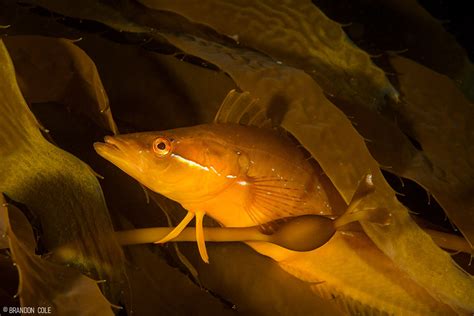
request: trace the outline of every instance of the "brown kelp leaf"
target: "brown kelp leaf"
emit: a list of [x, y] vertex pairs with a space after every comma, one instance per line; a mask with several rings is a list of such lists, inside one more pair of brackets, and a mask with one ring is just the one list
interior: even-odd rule
[[199, 280], [208, 288], [234, 304], [236, 310], [244, 315], [311, 315], [315, 314], [322, 315], [343, 315], [334, 300], [315, 296], [311, 289], [311, 282], [307, 283], [283, 271], [275, 261], [258, 254], [246, 245], [236, 243], [220, 244], [206, 243], [210, 258], [210, 264], [205, 264], [200, 257], [194, 245], [190, 244], [181, 247], [186, 254], [190, 256], [193, 263], [199, 272]]
[[[143, 123], [142, 129], [149, 129], [158, 126], [165, 127], [173, 121], [173, 127], [187, 125], [204, 121], [210, 122], [215, 114], [220, 101], [230, 89], [234, 87], [232, 81], [225, 74], [212, 71], [195, 66], [182, 68], [179, 62], [170, 57], [153, 54], [135, 46], [126, 46], [105, 40], [97, 35], [88, 34], [82, 40], [75, 43], [87, 52], [100, 67], [102, 81], [107, 89], [109, 97], [114, 108], [118, 121], [129, 123], [139, 120]], [[121, 8], [121, 5], [109, 6], [99, 1], [91, 0], [83, 1], [29, 0], [30, 3], [42, 6], [61, 14], [82, 19], [87, 19], [101, 22], [122, 32], [134, 32], [147, 35], [143, 38], [151, 37], [147, 33], [152, 32], [151, 28], [134, 23], [126, 18], [128, 12], [119, 12], [116, 7]], [[197, 76], [211, 78], [217, 76], [223, 80], [218, 80], [219, 92], [215, 91], [217, 87], [215, 81], [211, 91], [203, 93], [199, 86], [206, 89], [210, 88], [205, 80], [187, 82], [192, 76]], [[122, 2], [124, 11], [129, 9], [128, 4], [134, 9], [142, 6], [131, 3]], [[133, 17], [143, 15], [147, 12], [139, 9], [137, 14], [132, 13]], [[208, 101], [214, 103], [211, 112]], [[135, 106], [132, 111], [129, 106], [132, 102]], [[170, 76], [167, 81], [161, 79], [165, 76]], [[219, 98], [213, 98], [215, 93], [219, 93]], [[122, 63], [117, 67], [118, 61]], [[174, 91], [179, 89], [179, 94]], [[109, 50], [114, 51], [111, 55]]]
[[[450, 79], [402, 57], [395, 57], [390, 60], [399, 73], [399, 84], [404, 93], [403, 102], [396, 107], [398, 125], [376, 113], [348, 103], [338, 103], [339, 107], [356, 123], [355, 127], [368, 140], [367, 145], [371, 153], [386, 171], [413, 180], [425, 188], [441, 205], [449, 217], [472, 244], [474, 240], [474, 201], [471, 193], [474, 189], [473, 150], [474, 133], [469, 124], [474, 118], [474, 109]], [[416, 149], [405, 134], [417, 140], [422, 148], [421, 150]]]
[[348, 24], [343, 28], [354, 42], [370, 50], [376, 49], [376, 53], [384, 51], [399, 51], [403, 56], [413, 60], [451, 78], [471, 101], [474, 101], [474, 67], [468, 57], [466, 51], [446, 29], [455, 29], [454, 25], [446, 21], [441, 21], [432, 16], [423, 6], [424, 2], [413, 0], [387, 0], [383, 1], [351, 0], [312, 0], [316, 5], [332, 19]]
[[[412, 179], [424, 187], [433, 195], [443, 208], [450, 219], [454, 222], [469, 241], [474, 245], [474, 168], [474, 131], [472, 124], [474, 117], [474, 106], [464, 96], [450, 79], [418, 64], [408, 59], [400, 57], [395, 57], [390, 60], [399, 75], [400, 88], [403, 93], [403, 102], [397, 105], [396, 109], [402, 130], [418, 141], [422, 148], [421, 164], [416, 160], [407, 168], [396, 173], [401, 176]], [[424, 170], [420, 168], [422, 164], [428, 165], [429, 170]]]
[[[378, 166], [364, 150], [363, 142], [353, 130], [347, 120], [322, 97], [319, 88], [307, 80], [292, 80], [303, 76], [287, 77], [285, 71], [290, 68], [274, 65], [265, 69], [260, 61], [251, 56], [243, 61], [242, 54], [231, 55], [236, 60], [225, 59], [225, 49], [219, 46], [217, 50], [212, 50], [208, 47], [201, 47], [195, 55], [211, 54], [205, 58], [219, 65], [218, 60], [224, 58], [220, 66], [230, 73], [241, 87], [252, 92], [258, 96], [265, 95], [268, 88], [268, 94], [275, 96], [276, 92], [283, 91], [282, 95], [276, 95], [273, 103], [285, 107], [287, 99], [292, 101], [292, 116], [298, 116], [298, 119], [284, 117], [284, 124], [313, 154], [323, 166], [348, 201], [355, 190], [356, 183], [361, 177], [373, 168], [378, 171]], [[433, 294], [441, 293], [440, 298], [455, 306], [461, 305], [467, 309], [472, 309], [468, 304], [474, 300], [465, 297], [471, 293], [472, 285], [467, 276], [456, 270], [448, 256], [440, 251], [425, 234], [421, 232], [408, 217], [405, 210], [396, 203], [393, 193], [377, 173], [375, 183], [383, 188], [375, 197], [380, 197], [380, 201], [372, 201], [374, 205], [385, 204], [397, 214], [394, 223], [388, 227], [382, 228], [368, 224], [363, 224], [373, 238], [378, 237], [377, 244], [404, 270]], [[421, 248], [422, 260], [415, 260]], [[307, 104], [312, 104], [310, 111], [305, 114]], [[323, 100], [319, 108], [313, 109], [316, 103]], [[404, 219], [407, 223], [407, 228], [399, 224]], [[264, 104], [269, 104], [268, 99], [263, 99]], [[351, 158], [357, 163], [353, 167]], [[241, 67], [249, 63], [251, 67]], [[295, 85], [301, 85], [299, 89], [295, 89]], [[317, 137], [312, 137], [314, 129]], [[316, 155], [318, 151], [323, 151], [320, 155]], [[341, 157], [341, 166], [337, 165]], [[343, 128], [338, 132], [339, 125]], [[342, 171], [348, 171], [346, 176]], [[316, 115], [312, 115], [315, 109]]]
[[138, 315], [150, 315], [154, 314], [158, 311], [164, 315], [236, 315], [237, 313], [206, 291], [200, 288], [195, 284], [186, 276], [177, 269], [170, 266], [157, 254], [149, 250], [146, 245], [136, 245], [128, 247], [126, 251], [129, 262], [127, 266], [127, 271], [130, 281], [131, 298], [130, 305], [127, 310]]
[[[235, 83], [224, 72], [211, 70], [187, 63], [183, 63], [179, 59], [161, 55], [154, 54], [154, 57], [158, 63], [167, 69], [174, 77], [176, 82], [180, 84], [181, 94], [183, 90], [188, 97], [192, 101], [200, 123], [204, 122], [208, 123], [212, 122], [219, 107], [221, 102], [229, 91], [235, 88]], [[193, 78], [199, 78], [199, 80], [193, 80]]]
[[35, 254], [36, 245], [32, 229], [28, 221], [21, 211], [11, 205], [7, 205], [3, 195], [0, 198], [0, 216], [1, 228], [0, 233], [8, 236], [10, 252], [19, 273], [19, 285], [18, 290], [21, 306], [26, 307], [32, 307], [37, 313], [41, 313], [40, 308], [46, 308], [49, 313], [60, 315], [113, 315], [111, 305], [102, 294], [97, 286], [97, 282], [83, 275], [73, 268], [52, 263]]
[[25, 3], [29, 3], [43, 7], [55, 12], [66, 16], [99, 21], [117, 30], [131, 32], [149, 32], [151, 29], [135, 23], [125, 18], [124, 14], [112, 8], [113, 3], [109, 3], [98, 0], [84, 0], [80, 1], [68, 0], [26, 0]]
[[76, 39], [80, 38], [80, 32], [71, 26], [66, 26], [62, 21], [51, 15], [44, 14], [40, 14], [30, 6], [20, 5], [19, 3], [12, 1], [2, 1], [0, 4], [0, 25], [9, 26], [5, 28], [0, 28], [0, 35], [3, 36], [26, 35], [30, 35], [34, 34], [38, 35], [62, 37], [67, 38]]
[[77, 111], [81, 111], [112, 132], [117, 133], [117, 128], [114, 122], [110, 111], [108, 99], [103, 87], [95, 65], [85, 53], [70, 40], [44, 37], [40, 36], [10, 36], [3, 39], [12, 59], [14, 64], [18, 82], [23, 95], [28, 102], [33, 103], [55, 102], [67, 105]]
[[[179, 247], [197, 270], [200, 283], [208, 289], [233, 305], [233, 309], [244, 315], [309, 315], [317, 311], [325, 315], [339, 315], [340, 312], [331, 300], [322, 299], [314, 295], [309, 285], [280, 269], [277, 263], [270, 259], [262, 256], [243, 244], [229, 243], [206, 243], [210, 258], [210, 264], [204, 263], [201, 258], [194, 243], [180, 243]], [[180, 205], [155, 193], [151, 193], [151, 200], [161, 207], [177, 224], [187, 212]], [[218, 225], [206, 218], [205, 226]]]
[[[3, 249], [8, 248], [8, 240], [6, 235], [0, 235], [0, 249]], [[4, 232], [4, 230], [3, 228], [0, 223], [0, 229], [3, 229]]]
[[[399, 267], [437, 299], [454, 307], [474, 311], [474, 280], [458, 267], [448, 254], [435, 245], [429, 236], [421, 230], [409, 216], [405, 207], [398, 202], [393, 191], [381, 174], [378, 163], [371, 157], [361, 136], [357, 133], [343, 113], [327, 100], [321, 90], [309, 76], [296, 69], [280, 65], [256, 53], [242, 50], [232, 49], [196, 38], [165, 34], [167, 39], [182, 50], [214, 63], [231, 75], [242, 90], [249, 91], [261, 100], [259, 104], [269, 112], [279, 110], [282, 126], [293, 134], [312, 154], [336, 186], [345, 200], [349, 201], [361, 178], [367, 173], [371, 173], [376, 190], [365, 202], [365, 207], [382, 207], [388, 209], [392, 215], [391, 225], [382, 226], [374, 223], [362, 222], [365, 231], [380, 249]], [[258, 248], [281, 261], [284, 257], [279, 250]], [[307, 258], [305, 269], [311, 270], [311, 259]]]
[[280, 63], [288, 64], [305, 70], [321, 85], [326, 92], [350, 100], [356, 100], [359, 104], [373, 108], [381, 105], [385, 95], [398, 100], [398, 93], [390, 83], [383, 72], [371, 62], [369, 55], [355, 46], [347, 37], [339, 24], [329, 19], [310, 0], [278, 2], [269, 0], [265, 1], [246, 1], [226, 0], [188, 1], [138, 0], [151, 9], [171, 11], [182, 15], [191, 20], [211, 27], [221, 33], [234, 39], [238, 44], [256, 49], [269, 55]]
[[98, 182], [88, 166], [73, 156], [46, 141], [40, 133], [37, 121], [27, 106], [18, 88], [12, 63], [4, 45], [0, 41], [0, 113], [0, 175], [0, 191], [5, 193], [11, 198], [28, 206], [29, 210], [38, 218], [41, 224], [43, 245], [49, 250], [68, 244], [73, 254], [64, 260], [79, 266], [101, 279], [109, 281], [106, 286], [109, 290], [115, 282], [120, 282], [123, 269], [123, 255], [120, 247], [115, 239], [112, 226]]
[[100, 67], [101, 77], [112, 105], [116, 121], [123, 126], [130, 127], [136, 130], [158, 130], [207, 122], [211, 122], [220, 104], [219, 100], [223, 99], [228, 91], [235, 87], [234, 83], [225, 73], [213, 71], [205, 68], [182, 62], [172, 56], [159, 55], [137, 46], [118, 44], [97, 36], [87, 36], [78, 44]]
[[366, 108], [361, 107], [355, 104], [335, 99], [331, 99], [346, 115], [352, 121], [354, 126], [361, 135], [365, 138], [367, 146], [371, 154], [377, 161], [381, 168], [401, 176], [409, 169], [416, 169], [416, 173], [430, 174], [430, 166], [427, 160], [423, 158], [423, 153], [418, 150], [411, 142], [408, 138], [393, 121], [385, 117], [381, 114]]
[[[420, 315], [450, 315], [455, 314], [451, 308], [435, 299], [404, 272], [399, 269], [389, 258], [382, 253], [363, 232], [351, 232], [349, 233], [337, 233], [328, 243], [304, 256], [294, 256], [279, 263], [281, 266], [307, 282], [315, 283], [312, 287], [315, 292], [328, 299], [332, 298], [346, 312], [350, 315], [367, 313], [368, 306], [375, 312], [385, 312], [391, 315], [415, 314]], [[325, 280], [327, 282], [316, 283], [321, 280]]]

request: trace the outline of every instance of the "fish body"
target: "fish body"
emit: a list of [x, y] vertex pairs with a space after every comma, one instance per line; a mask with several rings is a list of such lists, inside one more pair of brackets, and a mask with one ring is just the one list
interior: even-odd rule
[[127, 134], [105, 138], [105, 143], [94, 143], [96, 151], [102, 156], [147, 187], [178, 202], [191, 213], [203, 212], [224, 225], [230, 227], [258, 225], [281, 218], [306, 214], [339, 215], [345, 209], [345, 205], [336, 190], [317, 164], [292, 140], [277, 133], [274, 130], [229, 123], [213, 123], [164, 131]]

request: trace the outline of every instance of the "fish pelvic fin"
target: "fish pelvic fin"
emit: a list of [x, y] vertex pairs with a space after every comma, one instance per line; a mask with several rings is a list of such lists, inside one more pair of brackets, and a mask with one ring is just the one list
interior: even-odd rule
[[198, 211], [200, 212], [196, 212], [196, 237], [199, 253], [202, 259], [205, 263], [209, 263], [209, 258], [206, 247], [205, 243], [205, 239], [203, 225], [203, 219], [205, 214], [206, 213]]
[[[161, 239], [155, 242], [157, 244], [165, 243], [177, 237], [186, 227], [191, 221], [194, 217], [196, 215], [192, 212], [188, 211], [188, 212], [184, 218], [171, 232]], [[201, 227], [202, 229], [202, 224]]]

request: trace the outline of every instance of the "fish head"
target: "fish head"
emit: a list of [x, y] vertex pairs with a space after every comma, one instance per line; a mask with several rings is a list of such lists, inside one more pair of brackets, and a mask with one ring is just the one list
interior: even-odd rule
[[106, 136], [103, 143], [98, 142], [94, 144], [96, 152], [148, 188], [181, 203], [188, 203], [208, 199], [230, 185], [240, 171], [239, 156], [236, 152], [217, 139], [215, 135], [210, 135], [191, 128], [180, 129], [158, 132], [149, 132], [126, 134], [114, 136]]

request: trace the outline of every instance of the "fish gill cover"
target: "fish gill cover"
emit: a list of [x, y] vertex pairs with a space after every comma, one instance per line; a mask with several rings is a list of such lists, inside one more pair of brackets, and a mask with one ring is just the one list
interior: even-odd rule
[[[11, 269], [2, 268], [1, 297], [11, 304], [54, 306], [58, 315], [87, 315], [87, 305], [102, 311], [141, 315], [156, 314], [257, 314], [261, 315], [356, 314], [461, 314], [474, 311], [474, 282], [449, 253], [439, 248], [414, 220], [381, 170], [420, 184], [437, 202], [471, 245], [474, 241], [474, 140], [472, 94], [473, 67], [464, 51], [448, 33], [415, 1], [386, 1], [378, 7], [385, 15], [398, 18], [390, 34], [381, 24], [378, 38], [373, 31], [357, 32], [351, 27], [352, 39], [379, 45], [381, 57], [374, 59], [346, 36], [344, 27], [326, 16], [335, 12], [325, 1], [170, 1], [30, 1], [0, 1], [0, 22], [3, 42], [0, 53], [0, 189], [10, 204], [21, 205], [30, 223], [12, 206], [2, 208], [1, 226], [8, 239], [2, 239], [2, 267], [17, 263], [20, 285], [17, 300], [11, 297], [15, 280], [2, 282]], [[185, 213], [180, 206], [150, 192], [150, 204], [138, 184], [95, 155], [91, 144], [107, 134], [166, 129], [211, 122], [227, 92], [235, 87], [259, 99], [257, 106], [296, 139], [314, 157], [348, 204], [362, 176], [371, 172], [376, 191], [361, 202], [367, 207], [385, 207], [392, 215], [390, 226], [361, 221], [362, 230], [336, 234], [325, 246], [306, 253], [289, 252], [275, 246], [251, 245], [266, 258], [243, 244], [207, 244], [212, 264], [201, 263], [194, 245], [156, 247], [137, 246], [120, 248], [112, 230], [169, 225], [162, 209], [168, 212], [175, 224]], [[413, 33], [425, 46], [405, 40], [407, 54], [396, 55], [381, 37], [389, 37], [394, 42], [407, 38]], [[73, 310], [65, 310], [71, 287], [80, 296]], [[31, 230], [31, 223], [37, 240], [36, 255], [30, 234], [18, 233], [18, 229]], [[370, 4], [359, 0], [352, 8], [370, 11]], [[39, 304], [30, 291], [48, 293]], [[461, 254], [453, 257], [466, 269], [470, 268]], [[59, 287], [54, 275], [63, 275], [66, 282]], [[105, 178], [98, 182], [91, 167]], [[358, 24], [372, 25], [370, 18]], [[121, 311], [109, 304], [124, 306]], [[425, 199], [416, 194], [411, 200]], [[424, 214], [429, 221], [436, 215]], [[12, 218], [21, 224], [11, 226]]]

